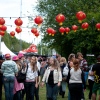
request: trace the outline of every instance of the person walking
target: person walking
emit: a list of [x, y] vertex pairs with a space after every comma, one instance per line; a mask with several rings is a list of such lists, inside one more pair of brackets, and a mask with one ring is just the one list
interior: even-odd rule
[[[38, 83], [37, 79], [38, 75], [37, 68], [37, 58], [34, 56], [32, 56], [30, 62], [28, 64], [28, 69], [26, 66], [26, 68], [22, 70], [22, 72], [26, 72], [26, 80], [24, 84], [25, 88], [26, 96], [26, 100], [34, 100], [35, 92], [35, 87], [38, 88]], [[26, 71], [27, 69], [27, 73]]]
[[[78, 60], [79, 58], [80, 63], [80, 67], [84, 73], [85, 81], [85, 83], [87, 83], [88, 75], [88, 64], [86, 59], [84, 57], [83, 59], [83, 54], [81, 52], [77, 52], [77, 56], [76, 54], [77, 58]], [[82, 100], [84, 100], [85, 99], [84, 92], [83, 90], [82, 96]], [[84, 85], [83, 88], [84, 90]]]
[[76, 58], [73, 62], [74, 65], [73, 68], [71, 68], [68, 75], [69, 75], [69, 88], [71, 99], [72, 100], [81, 100], [81, 96], [83, 91], [83, 83], [84, 85], [84, 91], [86, 88], [84, 76], [84, 73], [83, 72], [80, 68], [79, 64], [79, 60], [77, 59]]
[[40, 79], [40, 73], [39, 69], [37, 69], [38, 75], [37, 79], [37, 83], [38, 87], [35, 87], [35, 100], [39, 100], [39, 91]]
[[[22, 91], [24, 88], [24, 84], [23, 83], [19, 83], [16, 78], [15, 76], [14, 87], [14, 96], [13, 100], [22, 100]], [[18, 56], [13, 56], [12, 60], [17, 64], [18, 71], [20, 71], [22, 68], [23, 67], [19, 65], [19, 60]]]
[[[56, 58], [60, 64], [61, 55], [60, 54], [56, 54]], [[61, 95], [62, 95], [62, 86], [60, 85], [58, 90], [58, 94]], [[53, 57], [54, 57], [54, 56], [53, 55]]]
[[92, 100], [96, 100], [97, 92], [98, 90], [99, 92], [99, 96], [98, 100], [100, 100], [100, 54], [97, 58], [97, 63], [93, 65], [92, 72], [91, 71], [90, 75], [94, 75], [94, 82], [92, 92]]
[[65, 57], [61, 57], [60, 62], [60, 66], [62, 74], [62, 78], [61, 87], [62, 89], [61, 94], [63, 99], [65, 94], [65, 93], [67, 85], [66, 78], [68, 77], [64, 74], [63, 73], [65, 68], [68, 68], [66, 58]]
[[[75, 55], [76, 54], [73, 53], [69, 54], [68, 59], [68, 71], [67, 69], [65, 70], [67, 77], [67, 81], [69, 87], [69, 83], [68, 82], [69, 82], [69, 78], [68, 74], [71, 69], [72, 69], [74, 65], [73, 62], [75, 59]], [[70, 92], [68, 90], [68, 100], [71, 100], [70, 96]]]
[[[18, 62], [19, 66], [24, 67], [25, 67], [31, 58], [29, 56], [27, 60], [26, 61], [25, 57], [23, 53], [18, 53], [19, 62], [18, 60]], [[24, 100], [25, 94], [25, 89], [26, 88], [22, 89], [22, 100]], [[29, 58], [30, 58], [30, 59], [29, 60]]]
[[42, 88], [44, 84], [46, 81], [46, 89], [47, 95], [46, 93], [47, 97], [46, 95], [47, 99], [48, 100], [57, 100], [58, 88], [61, 84], [62, 79], [61, 68], [60, 70], [60, 65], [56, 58], [51, 57], [50, 60], [50, 66], [48, 66], [43, 76], [42, 83], [41, 84]]
[[5, 90], [5, 99], [8, 100], [13, 100], [14, 93], [13, 92], [14, 87], [15, 73], [16, 75], [18, 71], [17, 64], [13, 61], [11, 59], [11, 55], [9, 54], [5, 54], [5, 58], [6, 60], [2, 63], [1, 67], [1, 71], [3, 74], [4, 90]]

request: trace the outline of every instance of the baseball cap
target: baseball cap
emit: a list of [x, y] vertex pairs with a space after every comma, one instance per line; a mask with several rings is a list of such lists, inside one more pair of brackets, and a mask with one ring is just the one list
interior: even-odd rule
[[11, 56], [8, 52], [6, 55], [5, 53], [5, 58], [10, 58]]

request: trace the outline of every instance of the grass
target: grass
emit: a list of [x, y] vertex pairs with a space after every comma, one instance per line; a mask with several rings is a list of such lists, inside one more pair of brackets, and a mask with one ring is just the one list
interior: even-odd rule
[[[39, 94], [39, 96], [40, 100], [46, 100], [46, 90], [45, 85], [44, 87], [40, 87]], [[63, 98], [59, 95], [58, 94], [58, 99], [56, 100], [68, 100], [68, 89], [66, 89], [65, 98]], [[87, 87], [87, 90], [83, 93], [85, 93], [85, 100], [88, 100], [88, 92], [89, 92]], [[3, 95], [2, 100], [5, 100], [4, 92], [4, 88], [3, 90]]]

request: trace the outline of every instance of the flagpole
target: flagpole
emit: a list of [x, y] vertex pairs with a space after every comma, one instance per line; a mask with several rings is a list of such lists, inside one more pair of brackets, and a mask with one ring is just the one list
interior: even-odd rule
[[[22, 0], [21, 0], [20, 5], [20, 17], [22, 17]], [[21, 36], [21, 32], [20, 34], [20, 52], [22, 49], [22, 43]]]

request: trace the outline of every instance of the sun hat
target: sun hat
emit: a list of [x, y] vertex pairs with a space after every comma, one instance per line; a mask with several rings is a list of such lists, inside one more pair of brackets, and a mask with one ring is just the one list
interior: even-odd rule
[[18, 56], [14, 56], [13, 55], [12, 60], [15, 61], [19, 60], [19, 57]]

